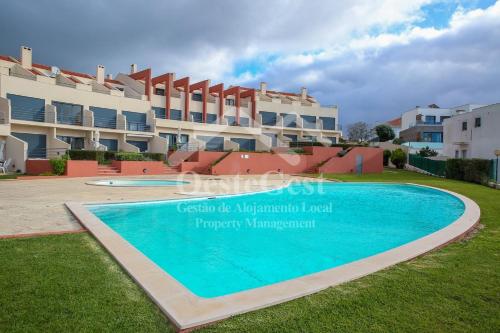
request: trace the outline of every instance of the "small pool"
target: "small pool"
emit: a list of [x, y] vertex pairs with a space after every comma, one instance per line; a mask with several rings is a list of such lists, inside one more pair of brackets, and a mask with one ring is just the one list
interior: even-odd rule
[[92, 185], [105, 186], [128, 187], [153, 187], [174, 186], [188, 184], [190, 183], [186, 181], [166, 180], [155, 179], [133, 180], [122, 180], [118, 179], [116, 180], [101, 180], [97, 181], [87, 182], [87, 184]]
[[157, 202], [91, 205], [86, 207], [109, 227], [194, 294], [206, 298], [212, 298], [278, 283], [354, 262], [393, 249], [421, 238], [442, 229], [455, 221], [464, 213], [465, 205], [460, 199], [443, 191], [409, 184], [356, 183], [306, 183], [292, 185], [282, 190], [234, 196], [175, 200]]

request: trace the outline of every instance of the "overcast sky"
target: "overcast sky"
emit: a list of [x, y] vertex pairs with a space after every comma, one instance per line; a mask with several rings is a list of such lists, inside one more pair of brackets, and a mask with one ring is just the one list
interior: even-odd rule
[[270, 89], [297, 92], [303, 85], [324, 105], [338, 104], [341, 111], [340, 121], [343, 125], [361, 120], [371, 123], [390, 119], [415, 106], [435, 103], [444, 107], [468, 103], [481, 104], [500, 102], [500, 1], [484, 0], [463, 1], [453, 0], [362, 0], [340, 1], [290, 0], [220, 0], [144, 1], [122, 0], [117, 1], [17, 0], [3, 3], [0, 12], [0, 54], [18, 56], [20, 44], [33, 47], [35, 62], [93, 74], [97, 64], [105, 64], [107, 73], [128, 72], [130, 63], [137, 63], [139, 68], [152, 67], [153, 73], [176, 72], [178, 77], [188, 75], [195, 79], [211, 79], [213, 84], [220, 82], [257, 87], [260, 81], [267, 81]]

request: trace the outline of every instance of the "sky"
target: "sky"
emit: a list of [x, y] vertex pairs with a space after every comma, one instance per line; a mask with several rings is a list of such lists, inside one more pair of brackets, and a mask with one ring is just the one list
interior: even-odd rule
[[18, 56], [20, 45], [32, 47], [35, 62], [93, 74], [98, 64], [106, 65], [106, 73], [128, 72], [130, 64], [137, 63], [140, 69], [151, 67], [154, 75], [175, 71], [177, 78], [190, 75], [193, 80], [211, 79], [212, 84], [239, 85], [258, 88], [260, 81], [266, 81], [270, 90], [297, 92], [304, 86], [323, 105], [339, 105], [341, 124], [346, 125], [360, 120], [373, 124], [394, 118], [417, 105], [423, 106], [434, 103], [445, 108], [468, 103], [485, 104], [500, 102], [500, 1], [484, 0], [362, 0], [340, 1], [298, 0], [211, 0], [154, 1], [112, 0], [17, 0], [4, 3], [0, 12], [0, 54]]

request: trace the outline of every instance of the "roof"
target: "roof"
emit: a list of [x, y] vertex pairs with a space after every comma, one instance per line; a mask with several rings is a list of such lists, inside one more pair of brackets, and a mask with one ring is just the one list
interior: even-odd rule
[[401, 117], [397, 118], [390, 120], [386, 122], [387, 124], [393, 127], [401, 127]]

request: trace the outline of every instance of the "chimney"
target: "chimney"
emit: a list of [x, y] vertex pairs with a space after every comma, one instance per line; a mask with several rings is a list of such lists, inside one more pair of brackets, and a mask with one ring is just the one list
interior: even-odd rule
[[97, 83], [102, 84], [104, 84], [105, 72], [105, 67], [103, 65], [99, 65], [97, 66], [96, 79]]
[[32, 49], [28, 47], [24, 46], [22, 46], [21, 49], [21, 66], [27, 69], [31, 69], [32, 67]]
[[131, 64], [130, 69], [130, 74], [133, 74], [137, 72], [137, 64]]
[[267, 90], [267, 83], [265, 82], [261, 82], [260, 85], [260, 90], [262, 94], [266, 94]]
[[112, 80], [113, 78], [112, 74], [107, 74], [106, 78], [109, 80]]
[[308, 91], [307, 93], [307, 88], [303, 87], [301, 89], [301, 99], [305, 100], [306, 98], [307, 100]]

